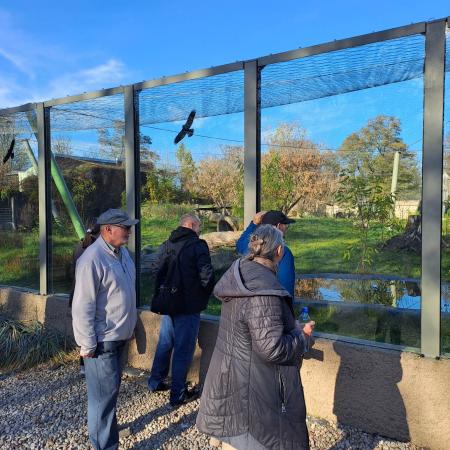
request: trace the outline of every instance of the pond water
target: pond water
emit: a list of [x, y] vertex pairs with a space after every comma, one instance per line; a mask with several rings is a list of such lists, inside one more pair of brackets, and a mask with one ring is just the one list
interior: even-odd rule
[[[300, 275], [296, 283], [296, 299], [301, 302], [346, 302], [369, 305], [382, 305], [399, 309], [420, 310], [421, 304], [421, 292], [419, 279], [402, 279], [372, 278], [366, 275], [362, 276], [354, 275], [328, 274], [323, 277], [312, 275]], [[443, 284], [441, 290], [441, 312], [450, 313], [450, 284]]]

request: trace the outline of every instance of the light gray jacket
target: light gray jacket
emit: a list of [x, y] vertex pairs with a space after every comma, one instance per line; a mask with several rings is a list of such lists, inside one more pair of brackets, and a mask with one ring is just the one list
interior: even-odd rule
[[76, 266], [76, 282], [73, 299], [72, 310], [74, 335], [77, 343], [81, 348], [81, 354], [93, 353], [98, 342], [125, 340], [131, 338], [135, 327], [137, 318], [135, 284], [135, 266], [126, 248], [121, 247], [121, 258], [110, 249], [102, 237], [99, 237], [83, 254], [78, 260]]

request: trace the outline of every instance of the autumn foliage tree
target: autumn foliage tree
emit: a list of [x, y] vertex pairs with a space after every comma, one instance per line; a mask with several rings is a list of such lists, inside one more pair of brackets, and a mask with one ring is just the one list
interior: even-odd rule
[[295, 208], [302, 212], [315, 213], [328, 201], [336, 183], [336, 175], [331, 169], [333, 162], [333, 155], [321, 151], [318, 145], [306, 137], [306, 131], [294, 123], [283, 123], [268, 138], [269, 148], [267, 152], [263, 154], [261, 163], [262, 177], [262, 189], [263, 209], [280, 209], [287, 215]]
[[200, 161], [197, 167], [196, 176], [196, 189], [199, 196], [205, 197], [211, 201], [214, 205], [219, 207], [232, 206], [237, 206], [243, 203], [243, 157], [244, 153], [242, 147], [228, 146], [222, 148], [220, 157], [209, 157]]

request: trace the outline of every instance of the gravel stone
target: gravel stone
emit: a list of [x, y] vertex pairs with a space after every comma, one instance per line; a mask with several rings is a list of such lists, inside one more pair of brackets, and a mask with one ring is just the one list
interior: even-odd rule
[[[0, 446], [1, 450], [18, 449], [58, 449], [65, 450], [74, 449], [89, 450], [86, 416], [87, 401], [85, 380], [79, 373], [79, 367], [75, 364], [56, 367], [48, 363], [20, 373], [0, 373]], [[210, 450], [218, 450], [214, 442], [210, 442], [210, 437], [199, 432], [195, 426], [195, 421], [198, 409], [199, 401], [194, 401], [174, 410], [168, 404], [168, 392], [151, 394], [146, 386], [146, 375], [141, 371], [127, 370], [123, 378], [119, 396], [117, 414], [119, 426], [123, 429], [120, 438], [119, 449]], [[402, 443], [383, 437], [366, 433], [353, 427], [335, 424], [308, 416], [311, 450], [421, 450], [412, 443]]]

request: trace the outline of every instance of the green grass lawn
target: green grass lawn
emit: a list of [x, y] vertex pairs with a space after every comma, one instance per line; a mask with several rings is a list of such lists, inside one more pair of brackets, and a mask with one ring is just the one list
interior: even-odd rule
[[[353, 254], [348, 261], [343, 258], [345, 250], [350, 246], [358, 243], [358, 230], [353, 227], [350, 219], [318, 218], [302, 218], [290, 226], [286, 238], [287, 243], [294, 255], [297, 273], [355, 273], [358, 265], [358, 254]], [[365, 272], [370, 273], [412, 278], [420, 278], [421, 256], [409, 253], [392, 252], [381, 250], [374, 255], [372, 264]], [[381, 237], [382, 232], [381, 227], [376, 227], [370, 233], [369, 238], [371, 246], [378, 247], [383, 241]], [[449, 263], [449, 257], [443, 261]]]

